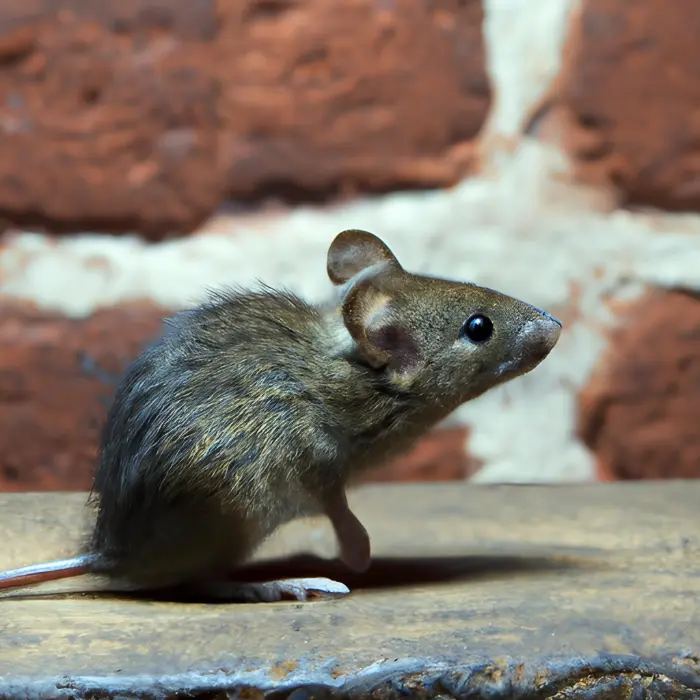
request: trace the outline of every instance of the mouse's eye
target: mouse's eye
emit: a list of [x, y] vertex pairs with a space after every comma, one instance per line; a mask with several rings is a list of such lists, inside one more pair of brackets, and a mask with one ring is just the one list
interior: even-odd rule
[[460, 330], [460, 337], [464, 338], [475, 344], [483, 343], [489, 340], [493, 333], [493, 322], [486, 316], [478, 313], [471, 316], [465, 321]]

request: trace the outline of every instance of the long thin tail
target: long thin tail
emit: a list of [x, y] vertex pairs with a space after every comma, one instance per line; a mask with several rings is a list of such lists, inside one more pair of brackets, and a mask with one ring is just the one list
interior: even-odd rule
[[41, 564], [22, 567], [0, 573], [0, 590], [27, 586], [60, 579], [78, 576], [89, 573], [91, 567], [97, 560], [96, 555], [80, 555], [70, 558], [48, 562]]

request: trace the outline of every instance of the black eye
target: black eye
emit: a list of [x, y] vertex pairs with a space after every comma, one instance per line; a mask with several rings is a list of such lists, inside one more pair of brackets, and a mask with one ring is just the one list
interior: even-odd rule
[[460, 336], [474, 343], [483, 343], [490, 339], [493, 333], [493, 323], [489, 318], [481, 314], [474, 314], [465, 321], [460, 330]]

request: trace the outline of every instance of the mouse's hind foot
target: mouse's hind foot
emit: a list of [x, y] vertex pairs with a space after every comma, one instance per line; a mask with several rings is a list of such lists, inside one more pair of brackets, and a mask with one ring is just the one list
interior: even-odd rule
[[221, 580], [214, 580], [198, 583], [194, 592], [199, 596], [219, 602], [258, 603], [267, 602], [277, 602], [286, 600], [297, 601], [307, 601], [341, 597], [350, 593], [348, 587], [341, 583], [327, 578], [310, 578], [286, 579], [256, 583], [249, 582], [243, 583]]

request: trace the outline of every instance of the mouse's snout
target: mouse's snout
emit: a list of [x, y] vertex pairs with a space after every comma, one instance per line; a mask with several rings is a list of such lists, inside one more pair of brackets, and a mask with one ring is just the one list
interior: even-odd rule
[[521, 309], [522, 313], [512, 335], [507, 338], [502, 358], [495, 372], [501, 382], [529, 372], [539, 365], [550, 353], [558, 342], [562, 329], [562, 324], [559, 320], [547, 313], [529, 305], [523, 305]]
[[558, 319], [541, 310], [537, 317], [528, 321], [523, 328], [521, 335], [529, 365], [534, 366], [543, 360], [551, 351], [559, 340], [562, 328], [562, 324]]

